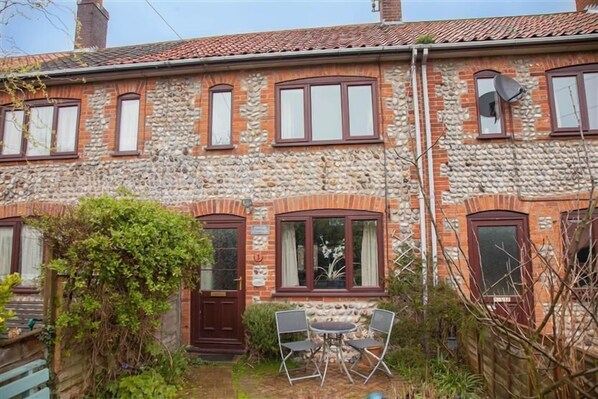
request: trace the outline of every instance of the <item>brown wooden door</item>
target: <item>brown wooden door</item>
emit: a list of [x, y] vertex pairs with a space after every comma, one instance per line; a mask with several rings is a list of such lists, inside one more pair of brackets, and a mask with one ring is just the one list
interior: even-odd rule
[[212, 238], [214, 249], [214, 264], [202, 266], [201, 271], [200, 289], [192, 292], [191, 299], [191, 343], [198, 351], [208, 353], [243, 353], [245, 349], [244, 342], [244, 335], [241, 319], [245, 304], [245, 282], [243, 278], [245, 274], [245, 218], [227, 215], [212, 215], [200, 219], [204, 224], [204, 229]]
[[532, 326], [534, 325], [533, 287], [529, 241], [529, 232], [527, 215], [514, 212], [500, 211], [487, 211], [468, 216], [469, 258], [471, 266], [471, 292], [473, 298], [484, 303], [492, 308], [496, 314], [511, 322]]

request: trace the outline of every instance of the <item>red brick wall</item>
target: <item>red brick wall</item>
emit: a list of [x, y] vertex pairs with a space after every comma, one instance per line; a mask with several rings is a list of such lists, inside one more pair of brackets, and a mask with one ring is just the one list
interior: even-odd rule
[[598, 7], [598, 1], [596, 0], [575, 0], [576, 6], [576, 10], [579, 11], [583, 11], [587, 8], [585, 7], [591, 6]]
[[380, 4], [381, 22], [397, 22], [401, 21], [402, 15], [401, 0], [380, 0]]

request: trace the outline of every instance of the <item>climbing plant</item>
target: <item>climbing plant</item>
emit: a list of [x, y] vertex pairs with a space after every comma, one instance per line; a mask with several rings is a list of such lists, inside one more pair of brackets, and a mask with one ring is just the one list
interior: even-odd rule
[[58, 336], [64, 351], [87, 354], [88, 382], [93, 391], [102, 382], [114, 380], [120, 376], [142, 371], [155, 362], [157, 340], [155, 336], [162, 316], [169, 308], [168, 298], [179, 291], [181, 285], [194, 286], [198, 283], [198, 266], [212, 261], [211, 242], [198, 221], [190, 217], [164, 208], [158, 203], [139, 200], [126, 193], [120, 198], [106, 196], [86, 198], [60, 216], [45, 216], [31, 222], [43, 231], [46, 244], [50, 247], [54, 258], [45, 266], [60, 275], [64, 281], [62, 310], [56, 320]]

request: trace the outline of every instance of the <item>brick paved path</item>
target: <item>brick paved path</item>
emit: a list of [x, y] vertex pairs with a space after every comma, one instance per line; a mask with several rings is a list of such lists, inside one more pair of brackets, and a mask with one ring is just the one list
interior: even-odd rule
[[341, 374], [337, 366], [333, 364], [330, 365], [324, 387], [319, 387], [320, 379], [313, 379], [295, 382], [293, 386], [290, 386], [284, 374], [276, 375], [276, 372], [266, 373], [251, 373], [251, 371], [241, 373], [234, 388], [233, 379], [232, 364], [218, 364], [192, 368], [189, 373], [187, 384], [180, 393], [179, 398], [242, 399], [283, 399], [287, 398], [300, 399], [365, 399], [371, 392], [380, 392], [389, 398], [397, 398], [397, 391], [401, 390], [402, 384], [399, 378], [395, 377], [391, 379], [381, 372], [377, 372], [367, 385], [363, 385], [363, 380], [355, 379], [355, 385], [351, 384], [345, 375]]

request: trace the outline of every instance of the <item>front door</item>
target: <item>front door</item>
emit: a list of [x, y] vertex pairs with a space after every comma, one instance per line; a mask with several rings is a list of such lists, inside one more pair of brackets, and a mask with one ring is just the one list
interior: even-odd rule
[[200, 289], [192, 292], [191, 299], [191, 343], [199, 352], [212, 353], [243, 353], [245, 349], [243, 337], [244, 337], [241, 319], [245, 304], [245, 294], [243, 278], [245, 274], [245, 218], [227, 215], [212, 215], [200, 219], [204, 224], [204, 229], [212, 238], [214, 250], [214, 265], [202, 265], [200, 276]]
[[492, 309], [498, 315], [510, 322], [533, 326], [534, 322], [533, 285], [529, 241], [529, 231], [527, 215], [514, 212], [500, 211], [487, 211], [468, 216], [469, 229], [469, 259], [472, 270], [471, 287], [471, 292], [474, 299], [480, 300]]

